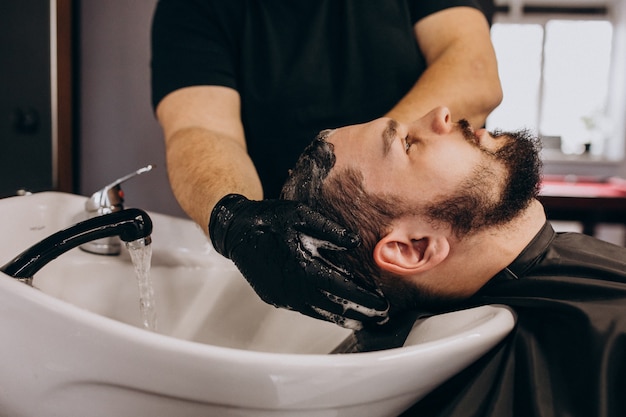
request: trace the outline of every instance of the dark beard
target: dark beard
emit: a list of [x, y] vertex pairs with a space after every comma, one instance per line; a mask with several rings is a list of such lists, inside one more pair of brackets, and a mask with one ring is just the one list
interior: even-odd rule
[[503, 163], [507, 170], [508, 174], [500, 203], [496, 209], [500, 214], [494, 217], [494, 224], [500, 224], [510, 221], [529, 205], [531, 201], [537, 197], [540, 190], [542, 163], [539, 155], [541, 147], [539, 139], [531, 134], [528, 130], [503, 134], [509, 138], [506, 144], [495, 153], [496, 158]]
[[[426, 206], [425, 213], [429, 218], [449, 225], [457, 236], [461, 237], [487, 228], [506, 224], [520, 214], [538, 194], [540, 186], [542, 164], [539, 155], [540, 145], [538, 139], [525, 130], [513, 132], [493, 132], [493, 136], [507, 142], [498, 150], [493, 152], [480, 146], [466, 121], [460, 121], [459, 125], [467, 141], [487, 155], [490, 159], [501, 163], [505, 168], [506, 176], [500, 181], [494, 181], [495, 173], [486, 164], [478, 167], [474, 173], [459, 189], [453, 196], [432, 203]], [[495, 184], [501, 184], [500, 198], [495, 201], [489, 197]]]

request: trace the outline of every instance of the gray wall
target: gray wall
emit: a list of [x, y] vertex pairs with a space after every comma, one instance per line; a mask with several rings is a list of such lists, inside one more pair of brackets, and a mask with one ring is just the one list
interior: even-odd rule
[[133, 179], [123, 185], [126, 197], [126, 206], [179, 216], [185, 216], [172, 195], [167, 178], [164, 157], [164, 149], [162, 133], [153, 113], [150, 102], [150, 27], [156, 0], [79, 0], [80, 23], [79, 46], [80, 83], [79, 88], [80, 194], [90, 195], [112, 181], [147, 164], [157, 164], [157, 169]]
[[0, 65], [0, 150], [0, 197], [14, 196], [19, 189], [36, 192], [50, 189], [53, 185], [53, 151], [52, 146], [50, 60], [50, 43], [49, 4], [42, 0], [19, 0], [0, 3], [0, 54], [2, 61]]

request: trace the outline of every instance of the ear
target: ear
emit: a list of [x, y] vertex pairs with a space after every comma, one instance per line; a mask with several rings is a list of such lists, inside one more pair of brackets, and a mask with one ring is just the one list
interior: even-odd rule
[[424, 234], [417, 233], [404, 226], [400, 227], [396, 224], [391, 232], [382, 238], [375, 247], [373, 255], [376, 263], [380, 268], [394, 274], [405, 276], [412, 275], [427, 271], [441, 263], [448, 255], [450, 251], [450, 242], [445, 235], [436, 233]]

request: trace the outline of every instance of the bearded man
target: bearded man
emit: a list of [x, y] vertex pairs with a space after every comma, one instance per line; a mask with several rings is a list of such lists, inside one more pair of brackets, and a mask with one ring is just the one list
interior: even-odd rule
[[[453, 122], [449, 109], [440, 107], [411, 123], [401, 123], [388, 118], [321, 132], [301, 156], [283, 190], [283, 198], [301, 202], [360, 235], [363, 243], [353, 251], [321, 251], [321, 256], [334, 267], [350, 272], [359, 286], [379, 291], [389, 301], [391, 323], [406, 311], [437, 312], [488, 304], [509, 305], [517, 315], [517, 325], [511, 334], [487, 355], [416, 404], [406, 415], [433, 416], [518, 416], [626, 416], [626, 398], [622, 393], [626, 382], [626, 249], [588, 236], [574, 233], [556, 233], [547, 220], [541, 203], [536, 199], [541, 178], [538, 140], [527, 131], [503, 132], [474, 131], [466, 121]], [[325, 318], [346, 326], [346, 317], [330, 315]]]

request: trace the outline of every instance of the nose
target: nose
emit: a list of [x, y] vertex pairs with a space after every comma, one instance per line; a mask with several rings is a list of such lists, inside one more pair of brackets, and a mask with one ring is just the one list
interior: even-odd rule
[[409, 129], [411, 133], [417, 135], [418, 131], [422, 133], [435, 133], [433, 136], [446, 134], [452, 132], [454, 125], [450, 110], [446, 107], [441, 106], [435, 108], [420, 118], [409, 124]]
[[450, 110], [446, 107], [437, 107], [430, 112], [431, 120], [431, 127], [434, 132], [438, 134], [445, 134], [451, 132], [453, 125]]

